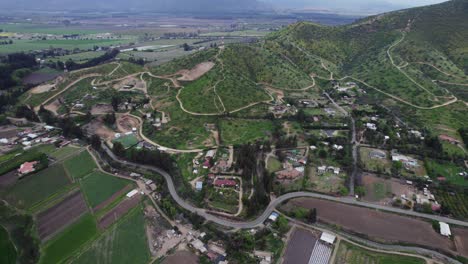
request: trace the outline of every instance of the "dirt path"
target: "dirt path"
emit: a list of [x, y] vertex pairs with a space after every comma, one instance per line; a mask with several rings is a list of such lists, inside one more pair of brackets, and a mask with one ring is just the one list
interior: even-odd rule
[[[68, 90], [68, 89], [72, 87], [76, 84], [84, 79], [92, 77], [94, 77], [103, 76], [100, 74], [92, 73], [94, 74], [87, 74], [82, 76], [76, 80], [69, 84], [63, 89], [59, 92], [53, 95], [44, 101], [41, 105], [45, 105], [61, 94]], [[33, 109], [37, 112], [39, 110], [40, 106], [38, 106]]]
[[442, 70], [436, 66], [430, 63], [424, 62], [413, 62], [413, 64], [417, 64], [426, 65], [431, 67], [445, 75], [449, 77], [460, 79], [464, 79], [462, 77], [448, 73]]

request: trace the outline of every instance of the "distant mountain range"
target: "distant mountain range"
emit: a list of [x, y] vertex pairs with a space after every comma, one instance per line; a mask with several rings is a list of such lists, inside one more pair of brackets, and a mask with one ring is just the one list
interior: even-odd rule
[[135, 0], [133, 1], [121, 0], [45, 0], [41, 1], [33, 0], [17, 0], [13, 1], [0, 1], [0, 8], [4, 9], [19, 10], [41, 10], [45, 11], [68, 10], [83, 10], [106, 11], [149, 11], [172, 12], [195, 13], [230, 12], [252, 11], [259, 10], [264, 10], [268, 9], [268, 5], [255, 0]]

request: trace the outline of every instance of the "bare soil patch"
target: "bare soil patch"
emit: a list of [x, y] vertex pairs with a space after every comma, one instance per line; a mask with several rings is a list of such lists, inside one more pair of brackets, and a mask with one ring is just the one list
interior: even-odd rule
[[289, 201], [285, 207], [284, 205], [285, 210], [301, 207], [312, 209], [313, 208], [317, 209], [319, 221], [325, 223], [339, 226], [348, 231], [361, 234], [375, 240], [387, 243], [396, 243], [400, 242], [424, 246], [424, 247], [441, 249], [447, 252], [454, 253], [455, 249], [455, 245], [450, 239], [446, 238], [435, 232], [430, 223], [425, 221], [370, 209], [337, 203], [318, 199], [308, 198], [300, 198]]
[[110, 140], [114, 139], [115, 133], [115, 132], [110, 129], [106, 126], [104, 124], [102, 120], [98, 119], [94, 119], [89, 123], [84, 126], [84, 128], [87, 133], [87, 134], [91, 135], [95, 134], [102, 138], [106, 140]]
[[194, 254], [189, 251], [184, 251], [178, 251], [164, 259], [163, 264], [178, 264], [182, 263], [187, 264], [198, 264], [198, 257]]
[[208, 72], [209, 71], [215, 66], [215, 63], [211, 62], [204, 62], [197, 65], [193, 68], [189, 70], [182, 70], [177, 73], [183, 75], [176, 80], [183, 81], [194, 81], [198, 79]]
[[317, 235], [316, 235], [309, 231], [301, 228], [296, 228], [291, 235], [285, 252], [283, 258], [283, 264], [307, 264], [315, 244], [318, 239]]
[[468, 256], [468, 229], [464, 228], [452, 228], [452, 231], [454, 236], [454, 240], [457, 251], [460, 254], [466, 257]]
[[132, 131], [132, 128], [137, 128], [139, 127], [139, 123], [138, 119], [135, 118], [127, 115], [122, 115], [118, 117], [117, 122], [117, 127], [119, 131], [123, 133], [130, 132]]
[[56, 233], [64, 228], [69, 225], [76, 220], [87, 211], [88, 208], [81, 192], [75, 192], [64, 199], [64, 200], [50, 208], [42, 212], [37, 215], [38, 229], [38, 233], [39, 237], [42, 241], [46, 240]]
[[102, 115], [110, 113], [112, 113], [114, 110], [112, 106], [113, 105], [107, 104], [95, 104], [91, 109], [91, 114], [94, 115]]
[[55, 84], [43, 84], [45, 85], [41, 85], [37, 86], [30, 90], [31, 93], [34, 94], [38, 94], [47, 92], [52, 90], [55, 89]]
[[57, 99], [55, 100], [51, 103], [45, 106], [44, 108], [52, 112], [56, 115], [58, 115], [58, 113], [57, 112], [61, 105], [60, 101]]
[[18, 130], [16, 126], [12, 126], [9, 125], [5, 126], [1, 126], [0, 129], [0, 138], [10, 138], [16, 136], [18, 132]]
[[2, 188], [10, 186], [16, 183], [18, 179], [18, 177], [16, 174], [16, 170], [13, 170], [9, 172], [0, 176], [0, 188]]
[[392, 199], [394, 197], [400, 197], [404, 194], [407, 198], [411, 199], [413, 195], [417, 192], [413, 187], [407, 184], [402, 180], [392, 178], [390, 179], [380, 178], [373, 174], [368, 173], [364, 173], [362, 177], [362, 182], [366, 190], [366, 194], [363, 198], [363, 200], [383, 205], [391, 205]]
[[98, 224], [99, 228], [103, 230], [110, 226], [115, 222], [121, 217], [137, 205], [140, 201], [142, 197], [140, 194], [137, 194], [131, 198], [128, 198], [123, 201], [114, 208], [111, 210], [100, 219], [99, 220]]
[[104, 208], [110, 204], [119, 197], [124, 194], [128, 192], [132, 187], [131, 185], [127, 185], [122, 189], [114, 194], [106, 200], [95, 207], [94, 206], [93, 211], [99, 211], [99, 210]]

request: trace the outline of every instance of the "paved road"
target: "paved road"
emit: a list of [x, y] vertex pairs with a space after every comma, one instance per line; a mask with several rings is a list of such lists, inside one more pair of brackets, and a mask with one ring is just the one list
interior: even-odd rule
[[466, 222], [441, 216], [425, 214], [407, 210], [362, 202], [350, 197], [334, 197], [321, 194], [306, 192], [296, 192], [283, 195], [270, 202], [269, 206], [264, 211], [261, 215], [254, 220], [245, 222], [232, 221], [209, 214], [205, 209], [195, 207], [187, 202], [178, 195], [171, 176], [163, 170], [153, 166], [139, 164], [127, 161], [124, 161], [115, 156], [113, 152], [104, 145], [103, 148], [114, 161], [127, 165], [142, 168], [159, 174], [163, 176], [167, 183], [168, 189], [173, 199], [183, 208], [191, 212], [195, 212], [207, 220], [223, 226], [234, 228], [248, 229], [256, 227], [262, 224], [276, 208], [279, 205], [283, 202], [293, 198], [306, 197], [322, 199], [345, 204], [361, 206], [363, 207], [396, 213], [403, 215], [418, 217], [426, 219], [440, 221], [459, 226], [468, 227], [468, 222]]

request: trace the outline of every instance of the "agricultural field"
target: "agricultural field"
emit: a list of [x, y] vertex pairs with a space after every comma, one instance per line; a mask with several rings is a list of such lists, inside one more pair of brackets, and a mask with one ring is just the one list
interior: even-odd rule
[[404, 264], [425, 264], [426, 262], [424, 259], [413, 257], [391, 254], [380, 253], [363, 248], [345, 241], [341, 241], [339, 245], [336, 259], [334, 263], [337, 264], [355, 264], [370, 263], [391, 264], [395, 263]]
[[1, 192], [1, 196], [12, 204], [19, 208], [27, 209], [62, 191], [70, 184], [70, 180], [64, 168], [61, 164], [57, 164], [48, 168], [19, 180], [16, 184]]
[[0, 258], [0, 263], [7, 264], [12, 264], [16, 263], [17, 253], [14, 245], [11, 241], [9, 237], [8, 231], [0, 225], [0, 253], [1, 251]]
[[39, 238], [43, 241], [47, 240], [57, 232], [72, 223], [89, 210], [81, 192], [77, 191], [68, 196], [58, 203], [47, 209], [41, 212], [36, 215], [37, 223], [37, 231]]
[[94, 208], [100, 204], [105, 201], [114, 194], [128, 185], [132, 182], [122, 179], [103, 173], [99, 171], [95, 171], [83, 178], [80, 182], [81, 187], [85, 195], [90, 206]]
[[144, 219], [142, 207], [140, 206], [134, 209], [126, 216], [104, 233], [103, 236], [94, 242], [80, 255], [75, 258], [71, 263], [81, 263], [85, 264], [92, 263], [104, 263], [120, 264], [130, 263], [141, 264], [148, 263], [150, 256], [145, 228], [145, 219]]
[[442, 207], [443, 207], [449, 210], [451, 214], [457, 218], [462, 219], [468, 219], [468, 194], [461, 192], [450, 192], [441, 190], [434, 193], [437, 200], [441, 203]]
[[439, 162], [428, 158], [425, 162], [425, 167], [427, 171], [429, 176], [433, 179], [440, 177], [445, 177], [448, 182], [454, 185], [463, 186], [468, 186], [468, 180], [458, 174], [465, 171], [464, 169], [452, 163], [441, 161]]
[[77, 153], [82, 150], [80, 147], [69, 146], [65, 146], [65, 147], [60, 148], [48, 154], [51, 157], [57, 160], [63, 160]]
[[13, 24], [9, 23], [7, 24], [0, 24], [0, 28], [7, 32], [24, 33], [28, 33], [51, 34], [55, 35], [72, 34], [94, 34], [99, 33], [102, 31], [91, 29], [87, 29], [79, 27], [67, 27], [63, 25], [36, 24], [32, 23], [15, 23]]
[[222, 143], [227, 144], [243, 144], [249, 142], [253, 142], [257, 140], [262, 140], [270, 137], [270, 134], [273, 129], [273, 123], [269, 120], [257, 120], [235, 119], [229, 119], [225, 120], [221, 120], [220, 125]]
[[295, 228], [290, 236], [283, 258], [283, 264], [309, 263], [308, 262], [311, 254], [315, 244], [318, 239], [318, 235], [313, 233], [308, 230], [300, 228]]
[[82, 151], [82, 152], [74, 157], [67, 160], [64, 163], [65, 168], [70, 175], [71, 175], [73, 179], [78, 180], [76, 179], [82, 178], [90, 173], [97, 168], [95, 162], [91, 156], [88, 152], [89, 151]]
[[451, 252], [453, 248], [453, 242], [448, 238], [442, 236], [434, 230], [430, 222], [380, 211], [337, 203], [318, 199], [308, 198], [299, 198], [291, 200], [281, 207], [281, 210], [288, 212], [302, 208], [311, 209], [316, 208], [319, 222], [325, 223], [332, 226], [340, 226], [342, 231], [350, 230], [381, 242], [394, 243], [406, 243], [420, 245], [431, 248], [435, 247], [446, 252]]
[[59, 263], [69, 258], [72, 254], [76, 253], [79, 248], [92, 239], [97, 235], [97, 230], [96, 223], [92, 215], [86, 214], [76, 223], [70, 226], [66, 229], [59, 235], [52, 240], [47, 242], [43, 247], [42, 254], [39, 264]]
[[76, 49], [85, 50], [93, 49], [94, 46], [110, 46], [123, 45], [132, 42], [132, 40], [128, 39], [109, 40], [95, 39], [83, 40], [85, 39], [73, 40], [67, 40], [61, 39], [57, 40], [53, 39], [47, 40], [14, 40], [12, 45], [0, 45], [0, 53], [6, 53], [25, 52], [45, 49], [49, 49], [51, 46], [55, 48], [60, 48], [68, 50], [72, 50]]
[[73, 54], [49, 58], [46, 60], [55, 62], [58, 61], [67, 62], [65, 61], [71, 60], [77, 63], [83, 63], [91, 59], [104, 55], [106, 53], [103, 51], [88, 51], [84, 52], [76, 53]]

